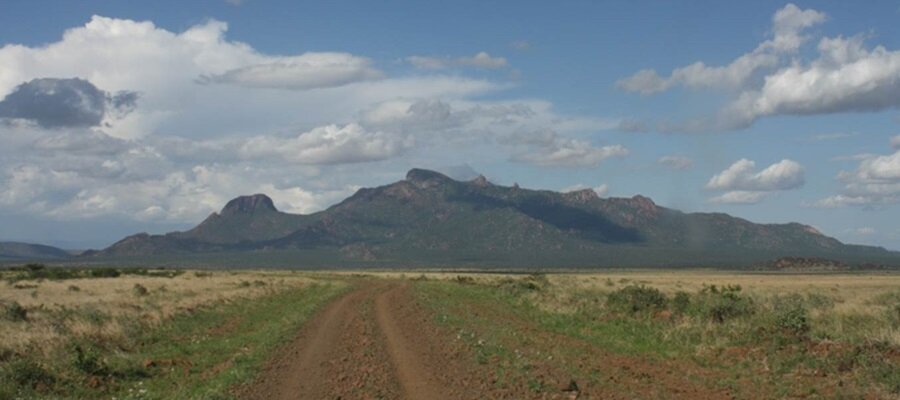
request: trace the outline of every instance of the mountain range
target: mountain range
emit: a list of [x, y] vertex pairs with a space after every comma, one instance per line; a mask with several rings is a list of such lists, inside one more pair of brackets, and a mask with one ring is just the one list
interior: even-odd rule
[[408, 267], [746, 267], [784, 257], [813, 257], [855, 264], [900, 265], [900, 254], [877, 247], [845, 244], [801, 223], [758, 224], [721, 213], [686, 213], [657, 205], [648, 197], [601, 198], [591, 189], [563, 193], [496, 185], [481, 176], [471, 181], [457, 181], [435, 171], [413, 169], [400, 181], [384, 186], [361, 189], [345, 200], [322, 211], [306, 215], [280, 212], [269, 197], [263, 194], [237, 197], [192, 229], [160, 235], [140, 234], [129, 236], [103, 250], [85, 252], [82, 260], [114, 260], [118, 262], [208, 264], [212, 266], [248, 266], [336, 267], [341, 266]]
[[70, 257], [72, 254], [64, 250], [54, 247], [44, 245], [16, 242], [0, 242], [0, 260], [27, 260], [50, 259], [58, 259]]

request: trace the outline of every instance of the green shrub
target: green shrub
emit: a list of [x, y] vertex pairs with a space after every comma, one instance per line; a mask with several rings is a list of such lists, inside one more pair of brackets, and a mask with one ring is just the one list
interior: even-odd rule
[[809, 308], [813, 309], [822, 310], [830, 310], [834, 308], [835, 302], [834, 298], [820, 293], [811, 292], [806, 295], [805, 302]]
[[96, 376], [100, 376], [107, 375], [109, 371], [105, 363], [101, 358], [100, 353], [97, 349], [90, 347], [86, 349], [79, 345], [74, 345], [72, 363], [77, 370], [89, 375]]
[[810, 329], [810, 325], [808, 312], [803, 303], [803, 299], [798, 295], [776, 298], [774, 304], [775, 322], [776, 326], [784, 333], [796, 336], [801, 336], [807, 334]]
[[145, 287], [142, 285], [138, 283], [136, 283], [132, 289], [133, 294], [136, 296], [145, 296], [149, 294], [149, 290]]
[[895, 328], [900, 328], [900, 304], [896, 304], [886, 310], [886, 315], [887, 319], [891, 324]]
[[37, 263], [29, 263], [24, 266], [25, 271], [33, 272], [43, 270], [47, 267], [43, 264]]
[[121, 272], [117, 269], [113, 268], [93, 268], [95, 269], [90, 269], [88, 274], [90, 277], [101, 278], [113, 278], [121, 276]]
[[9, 321], [15, 322], [26, 321], [27, 319], [27, 310], [17, 302], [13, 301], [14, 302], [4, 303], [2, 304], [3, 318]]
[[714, 285], [703, 287], [697, 297], [697, 301], [694, 307], [694, 312], [701, 317], [717, 323], [722, 323], [728, 320], [753, 314], [755, 311], [755, 306], [751, 298], [741, 294], [741, 288], [738, 284], [734, 286], [730, 285], [720, 288]]
[[[500, 288], [512, 290], [539, 291], [543, 290], [550, 286], [550, 282], [544, 274], [532, 274], [519, 279], [507, 278], [500, 280], [497, 286]], [[471, 277], [461, 277], [469, 280], [468, 281], [459, 283], [474, 283]]]
[[607, 306], [614, 310], [632, 313], [632, 314], [650, 311], [660, 310], [665, 308], [667, 301], [666, 297], [658, 289], [641, 285], [629, 285], [610, 293], [607, 298]]
[[4, 371], [4, 379], [13, 383], [18, 387], [35, 389], [41, 386], [50, 386], [55, 382], [55, 378], [39, 364], [30, 359], [24, 358], [12, 361], [5, 366]]
[[678, 291], [674, 296], [671, 302], [673, 312], [679, 314], [683, 314], [687, 313], [691, 304], [691, 300], [689, 294], [683, 291]]

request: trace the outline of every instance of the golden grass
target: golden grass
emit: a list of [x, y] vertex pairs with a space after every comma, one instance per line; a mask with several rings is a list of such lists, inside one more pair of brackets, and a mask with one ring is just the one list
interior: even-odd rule
[[[88, 278], [53, 281], [19, 281], [14, 285], [0, 282], [0, 302], [19, 302], [28, 312], [28, 320], [24, 322], [0, 320], [0, 349], [16, 351], [40, 351], [48, 354], [74, 337], [87, 337], [115, 339], [125, 334], [124, 321], [137, 318], [152, 327], [181, 312], [187, 312], [203, 307], [248, 299], [277, 291], [310, 283], [315, 279], [303, 274], [279, 271], [273, 272], [248, 271], [244, 272], [226, 271], [187, 271], [173, 278], [133, 275], [125, 275], [114, 278]], [[135, 285], [141, 285], [149, 291], [146, 295], [139, 295], [134, 292]]]
[[[826, 308], [809, 310], [814, 325], [836, 337], [882, 342], [900, 346], [900, 330], [885, 320], [884, 316], [893, 305], [883, 304], [878, 300], [892, 293], [900, 297], [900, 273], [882, 272], [858, 273], [786, 273], [740, 272], [705, 270], [619, 270], [606, 272], [562, 273], [552, 273], [544, 275], [551, 284], [548, 290], [530, 295], [534, 304], [546, 311], [562, 313], [572, 313], [582, 306], [586, 292], [605, 293], [633, 284], [653, 287], [670, 296], [679, 291], [696, 293], [708, 285], [724, 286], [729, 285], [740, 285], [743, 292], [765, 304], [770, 303], [774, 297], [795, 294], [803, 296], [819, 296], [827, 299], [834, 304]], [[407, 272], [378, 272], [371, 275], [389, 278], [408, 278], [424, 277], [431, 280], [453, 280], [461, 276], [469, 278], [478, 283], [495, 283], [501, 280], [524, 278], [524, 275], [481, 273]], [[867, 325], [859, 325], [858, 320], [859, 316], [869, 321]]]

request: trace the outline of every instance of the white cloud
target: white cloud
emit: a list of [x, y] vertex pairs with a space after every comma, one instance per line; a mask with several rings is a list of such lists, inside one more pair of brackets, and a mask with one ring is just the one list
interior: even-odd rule
[[896, 135], [890, 139], [891, 146], [895, 149], [896, 149], [900, 150], [900, 135]]
[[[77, 78], [93, 86], [107, 103], [99, 125], [96, 113], [69, 113], [81, 119], [63, 129], [41, 114], [43, 124], [0, 123], [0, 211], [16, 211], [53, 219], [116, 218], [193, 224], [238, 195], [261, 192], [270, 194], [281, 209], [300, 212], [316, 211], [352, 193], [356, 185], [397, 179], [397, 172], [423, 160], [448, 165], [460, 162], [447, 154], [473, 160], [524, 155], [535, 164], [558, 166], [595, 165], [607, 157], [624, 154], [622, 146], [593, 147], [585, 137], [615, 126], [615, 121], [561, 114], [548, 102], [536, 99], [480, 100], [508, 88], [509, 84], [465, 77], [462, 72], [387, 76], [375, 67], [376, 62], [357, 54], [322, 52], [282, 55], [263, 54], [249, 45], [228, 39], [226, 23], [210, 20], [176, 33], [145, 22], [94, 16], [87, 24], [67, 30], [59, 40], [40, 46], [0, 45], [0, 98], [14, 92], [21, 84], [43, 78]], [[480, 53], [452, 60], [456, 67], [507, 68], [506, 59]], [[115, 97], [121, 92], [138, 94], [136, 105], [127, 115], [110, 115], [125, 98]]]
[[730, 191], [721, 195], [714, 197], [709, 200], [711, 203], [724, 204], [755, 204], [761, 202], [771, 193], [762, 191]]
[[789, 190], [802, 186], [804, 182], [804, 169], [798, 162], [786, 159], [771, 165], [760, 172], [755, 172], [755, 162], [747, 159], [741, 159], [734, 163], [730, 167], [711, 178], [706, 185], [707, 189], [718, 190], [767, 191]]
[[259, 136], [251, 138], [242, 145], [239, 151], [243, 159], [255, 159], [276, 157], [286, 162], [300, 164], [339, 164], [377, 161], [395, 157], [412, 147], [413, 139], [408, 136], [404, 137], [380, 132], [370, 132], [356, 123], [341, 126], [331, 125], [316, 128], [292, 138], [281, 138], [269, 136]]
[[[255, 171], [249, 174], [236, 168], [197, 166], [184, 171], [176, 171], [154, 179], [92, 185], [83, 181], [70, 186], [79, 188], [71, 197], [40, 203], [40, 213], [59, 219], [81, 219], [112, 215], [119, 215], [143, 221], [198, 221], [211, 213], [220, 209], [228, 200], [239, 195], [251, 193], [266, 193], [273, 197], [278, 207], [286, 212], [305, 213], [319, 210], [352, 193], [357, 187], [349, 186], [322, 191], [313, 191], [297, 186], [277, 186], [255, 175], [265, 172]], [[31, 179], [28, 186], [37, 190], [56, 187], [47, 183], [47, 179], [66, 179], [52, 174], [46, 175], [47, 171], [41, 171], [44, 175], [38, 180]]]
[[231, 84], [254, 88], [261, 88], [303, 90], [341, 86], [351, 83], [382, 78], [384, 74], [380, 71], [371, 67], [369, 59], [344, 53], [307, 53], [298, 56], [288, 57], [276, 57], [263, 63], [246, 66], [234, 69], [215, 75], [202, 76], [199, 81], [203, 83], [214, 83]]
[[657, 161], [658, 164], [674, 170], [685, 170], [689, 169], [693, 167], [693, 160], [687, 157], [674, 155], [668, 155], [666, 156], [660, 157]]
[[661, 77], [653, 70], [645, 69], [617, 82], [620, 88], [629, 91], [651, 94], [682, 86], [694, 89], [726, 88], [735, 92], [734, 99], [714, 116], [690, 119], [679, 123], [663, 122], [652, 123], [633, 121], [623, 125], [623, 129], [640, 131], [653, 130], [671, 132], [719, 131], [746, 128], [760, 118], [778, 115], [808, 115], [853, 112], [871, 112], [900, 107], [900, 51], [890, 50], [882, 46], [866, 47], [863, 36], [842, 37], [825, 37], [819, 40], [816, 50], [817, 57], [811, 60], [804, 60], [803, 53], [797, 51], [811, 38], [804, 33], [810, 28], [823, 22], [828, 18], [822, 13], [811, 9], [803, 10], [789, 3], [773, 16], [771, 38], [761, 43], [752, 52], [742, 55], [726, 66], [710, 67], [701, 62], [675, 69], [669, 77]]
[[418, 56], [410, 56], [405, 60], [417, 68], [428, 69], [443, 69], [455, 67], [468, 67], [490, 69], [496, 69], [508, 67], [509, 65], [506, 59], [502, 57], [495, 57], [483, 51], [471, 56], [466, 56], [454, 58], [444, 57]]
[[607, 196], [609, 192], [609, 188], [608, 184], [602, 184], [595, 187], [591, 187], [581, 183], [579, 183], [574, 185], [563, 188], [561, 191], [565, 193], [580, 191], [587, 189], [593, 190], [599, 197], [603, 197]]
[[900, 149], [889, 155], [864, 155], [859, 159], [860, 163], [854, 171], [841, 171], [836, 178], [845, 184], [841, 193], [818, 200], [813, 205], [818, 207], [829, 208], [848, 206], [859, 206], [870, 207], [896, 203], [900, 202]]
[[[103, 131], [114, 136], [133, 139], [163, 132], [197, 136], [214, 136], [282, 130], [286, 126], [305, 128], [347, 121], [360, 109], [377, 102], [406, 97], [458, 98], [498, 90], [504, 86], [487, 81], [457, 76], [383, 77], [368, 58], [345, 53], [311, 52], [298, 55], [270, 55], [259, 52], [247, 44], [230, 40], [226, 36], [228, 24], [212, 19], [179, 33], [157, 27], [153, 23], [94, 16], [86, 25], [67, 30], [60, 40], [41, 46], [32, 47], [10, 44], [0, 47], [0, 96], [8, 94], [18, 85], [36, 78], [79, 77], [108, 92], [131, 91], [141, 94], [137, 108]], [[264, 90], [277, 87], [295, 90]]]
[[597, 147], [584, 140], [561, 137], [551, 132], [547, 136], [531, 139], [527, 141], [537, 145], [532, 149], [513, 156], [511, 161], [528, 163], [541, 166], [562, 167], [589, 167], [596, 166], [610, 158], [618, 158], [628, 156], [629, 150], [621, 145], [612, 145]]
[[826, 20], [826, 15], [812, 9], [802, 10], [793, 4], [789, 4], [774, 14], [772, 21], [773, 27], [771, 39], [764, 42], [751, 52], [740, 56], [726, 66], [708, 66], [701, 61], [673, 70], [669, 77], [661, 77], [655, 70], [645, 69], [617, 82], [617, 86], [626, 91], [651, 94], [668, 90], [678, 85], [694, 89], [739, 89], [748, 83], [758, 71], [778, 65], [781, 54], [796, 52], [802, 43], [806, 41], [803, 31]]
[[706, 188], [712, 190], [719, 190], [728, 192], [709, 200], [715, 203], [742, 204], [755, 204], [766, 198], [771, 192], [788, 190], [798, 188], [804, 184], [804, 169], [799, 163], [786, 159], [771, 165], [759, 172], [755, 172], [755, 162], [747, 159], [741, 159], [734, 163], [727, 169], [713, 176], [706, 184]]
[[808, 64], [795, 64], [768, 75], [761, 89], [744, 92], [724, 111], [727, 117], [733, 119], [735, 126], [747, 126], [760, 117], [775, 115], [798, 115], [877, 111], [900, 106], [900, 51], [890, 51], [880, 46], [870, 50], [863, 47], [862, 37], [848, 38], [823, 38], [819, 45], [819, 58]]

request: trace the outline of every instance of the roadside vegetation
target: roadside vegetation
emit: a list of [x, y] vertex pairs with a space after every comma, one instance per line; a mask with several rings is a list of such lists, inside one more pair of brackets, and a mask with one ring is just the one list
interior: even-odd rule
[[900, 275], [745, 275], [673, 273], [620, 274], [503, 276], [439, 274], [414, 278], [421, 303], [434, 312], [435, 321], [451, 330], [472, 349], [480, 363], [494, 366], [497, 385], [527, 385], [537, 392], [554, 392], [568, 384], [592, 388], [591, 393], [631, 393], [638, 397], [721, 398], [895, 398], [900, 396]]
[[251, 379], [276, 347], [295, 335], [300, 326], [324, 304], [345, 290], [347, 285], [341, 281], [288, 272], [253, 272], [164, 270], [47, 268], [39, 265], [1, 272], [4, 283], [0, 283], [0, 385], [0, 398], [115, 398], [119, 399], [228, 398], [233, 387]]

